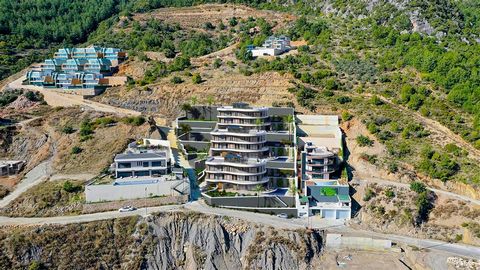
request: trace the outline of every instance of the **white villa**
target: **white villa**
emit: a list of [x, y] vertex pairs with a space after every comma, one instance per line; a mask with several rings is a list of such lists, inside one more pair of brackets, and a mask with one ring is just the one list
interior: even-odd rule
[[290, 39], [283, 35], [278, 37], [274, 36], [270, 36], [264, 43], [261, 47], [256, 47], [251, 49], [252, 55], [254, 57], [269, 55], [270, 56], [274, 56], [279, 55], [290, 50], [291, 48], [290, 43]]
[[86, 202], [95, 202], [134, 199], [159, 196], [169, 196], [190, 195], [190, 182], [183, 175], [183, 170], [180, 168], [174, 168], [175, 162], [169, 141], [152, 139], [145, 139], [130, 143], [124, 153], [115, 155], [114, 163], [109, 167], [113, 177], [108, 176], [104, 179], [99, 180], [100, 183], [94, 182], [86, 186], [85, 190], [86, 196]]

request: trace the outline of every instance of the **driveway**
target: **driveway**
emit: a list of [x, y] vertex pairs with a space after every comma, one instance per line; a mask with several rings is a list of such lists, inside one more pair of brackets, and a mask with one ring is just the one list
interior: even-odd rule
[[22, 85], [23, 80], [25, 80], [25, 76], [22, 77], [8, 84], [6, 88], [17, 89], [25, 89], [40, 92], [44, 97], [44, 99], [50, 106], [55, 107], [64, 106], [62, 107], [71, 106], [80, 106], [85, 108], [94, 110], [102, 112], [113, 113], [124, 115], [132, 115], [137, 116], [142, 114], [137, 111], [120, 108], [97, 102], [85, 99], [80, 95], [68, 94], [60, 93], [61, 89], [47, 89], [42, 87], [30, 85]]

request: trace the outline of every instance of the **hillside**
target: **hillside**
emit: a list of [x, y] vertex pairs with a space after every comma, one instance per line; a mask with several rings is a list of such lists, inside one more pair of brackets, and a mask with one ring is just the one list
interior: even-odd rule
[[[349, 4], [342, 7], [339, 1], [329, 9], [327, 4], [321, 7], [329, 16], [318, 16], [311, 10], [303, 16], [294, 15], [300, 10], [307, 9], [307, 4], [280, 9], [284, 13], [274, 13], [266, 26], [262, 19], [262, 13], [251, 13], [252, 19], [238, 19], [230, 32], [236, 34], [237, 43], [232, 47], [205, 56], [193, 57], [181, 67], [170, 61], [164, 62], [146, 57], [132, 57], [121, 70], [132, 79], [128, 86], [110, 89], [96, 100], [113, 105], [134, 109], [172, 120], [180, 112], [179, 105], [186, 102], [208, 103], [213, 99], [217, 104], [244, 101], [259, 105], [282, 105], [295, 106], [298, 112], [332, 113], [343, 114], [346, 121], [353, 117], [367, 128], [364, 132], [386, 147], [382, 153], [378, 153], [374, 166], [395, 178], [399, 172], [440, 187], [477, 197], [480, 178], [476, 161], [480, 160], [480, 151], [477, 144], [479, 129], [474, 95], [466, 93], [463, 99], [455, 99], [463, 84], [476, 84], [476, 73], [464, 73], [476, 63], [468, 60], [477, 47], [478, 43], [459, 42], [455, 36], [463, 35], [466, 40], [473, 37], [470, 30], [476, 24], [466, 24], [459, 20], [472, 20], [467, 10], [475, 9], [475, 5], [458, 7], [453, 4], [441, 9], [428, 10], [432, 14], [422, 14], [418, 5], [413, 3], [403, 6], [395, 2], [383, 5], [379, 3], [367, 6]], [[268, 31], [272, 33], [288, 33], [294, 39], [306, 41], [309, 46], [301, 46], [288, 55], [273, 59], [251, 59], [242, 57], [242, 51], [248, 43], [259, 44]], [[169, 16], [182, 27], [201, 31], [206, 23], [204, 19], [212, 14], [230, 14], [231, 6], [218, 7], [206, 5], [186, 8], [164, 8], [147, 13], [161, 21]], [[462, 29], [438, 35], [441, 29], [425, 31], [418, 27], [420, 19], [431, 25], [438, 25], [437, 21], [428, 22], [433, 17], [443, 21], [452, 8], [465, 15], [451, 18]], [[406, 19], [403, 29], [397, 20], [375, 21], [393, 9], [392, 16]], [[133, 14], [130, 20], [141, 22], [145, 16], [141, 14]], [[423, 48], [428, 45], [436, 53], [429, 55]], [[208, 31], [214, 36], [222, 31], [217, 28]], [[197, 74], [202, 78], [199, 83], [191, 80]], [[192, 20], [182, 19], [185, 14], [193, 14]], [[341, 11], [349, 10], [356, 16], [347, 16]], [[450, 69], [460, 72], [463, 78], [451, 73]], [[222, 23], [226, 25], [232, 18], [223, 18]], [[365, 9], [372, 11], [371, 17], [366, 17]], [[259, 25], [260, 32], [250, 31]], [[283, 15], [283, 23], [276, 19]]]
[[[105, 170], [115, 154], [124, 149], [127, 142], [146, 135], [150, 127], [145, 120], [149, 115], [169, 123], [179, 115], [183, 104], [226, 104], [241, 101], [263, 106], [292, 106], [298, 113], [340, 115], [345, 136], [345, 156], [359, 208], [353, 223], [361, 229], [431, 238], [480, 245], [479, 206], [447, 193], [413, 190], [410, 183], [418, 183], [478, 200], [480, 195], [480, 4], [474, 0], [390, 0], [386, 1], [348, 0], [215, 1], [171, 0], [78, 1], [40, 0], [32, 6], [0, 0], [0, 79], [6, 78], [32, 63], [40, 61], [57, 47], [97, 45], [121, 47], [128, 51], [129, 59], [120, 66], [118, 74], [129, 77], [126, 86], [112, 87], [92, 100], [142, 112], [146, 117], [127, 118], [78, 108], [51, 108], [38, 99], [29, 99], [26, 93], [4, 93], [0, 96], [1, 118], [7, 122], [0, 130], [0, 151], [3, 158], [26, 159], [28, 171], [46, 159], [59, 179], [86, 179]], [[0, 264], [6, 268], [24, 268], [34, 263], [50, 268], [70, 268], [77, 263], [84, 268], [169, 268], [192, 269], [204, 263], [205, 269], [226, 268], [269, 269], [279, 265], [286, 269], [300, 262], [301, 270], [320, 266], [317, 256], [322, 252], [321, 233], [281, 232], [278, 239], [270, 229], [250, 227], [241, 233], [229, 231], [228, 220], [186, 214], [73, 225], [59, 228], [46, 227], [37, 229], [41, 235], [22, 229], [12, 236], [4, 232], [0, 238], [7, 252], [0, 254]], [[62, 194], [60, 182], [43, 184], [14, 202], [9, 214], [19, 209], [30, 215], [76, 214], [79, 198], [76, 194]], [[253, 58], [246, 48], [252, 44], [258, 46], [271, 34], [289, 36], [297, 47], [282, 56]], [[69, 256], [84, 249], [103, 260], [68, 261]], [[0, 197], [4, 196], [22, 176], [0, 179]], [[66, 252], [53, 252], [56, 237], [70, 238], [76, 247], [65, 246]], [[58, 206], [34, 207], [38, 201], [48, 201], [57, 193]], [[252, 243], [270, 243], [274, 248], [262, 254]], [[308, 251], [306, 258], [299, 256], [295, 250]], [[125, 247], [117, 251], [111, 247], [118, 243]], [[99, 245], [102, 241], [109, 243], [107, 247]], [[207, 224], [204, 229], [197, 221]], [[103, 233], [92, 234], [92, 229]]]
[[[4, 228], [0, 230], [0, 244], [3, 251], [0, 255], [0, 268], [5, 269], [22, 269], [30, 267], [31, 269], [91, 269], [95, 268], [118, 269], [272, 269], [318, 269], [323, 248], [323, 232], [292, 231], [275, 229], [247, 223], [242, 221], [187, 212], [188, 213], [160, 214], [146, 218], [133, 217], [111, 220], [61, 226], [44, 226], [36, 228], [22, 228], [14, 229]], [[34, 264], [41, 268], [32, 268]], [[267, 245], [270, 249], [263, 249]]]

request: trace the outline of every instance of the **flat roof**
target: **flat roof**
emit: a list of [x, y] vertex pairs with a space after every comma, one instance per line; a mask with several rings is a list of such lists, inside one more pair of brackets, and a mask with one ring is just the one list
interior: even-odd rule
[[296, 115], [299, 124], [312, 125], [335, 126], [339, 126], [339, 119], [338, 115]]
[[339, 127], [339, 119], [337, 115], [297, 115], [297, 133], [301, 141], [305, 143], [310, 142], [319, 147], [325, 146], [329, 149], [338, 149], [342, 148], [342, 133]]
[[164, 152], [158, 152], [156, 153], [132, 153], [118, 154], [115, 156], [115, 160], [126, 160], [145, 159], [155, 159], [160, 158], [165, 159], [166, 157], [166, 153]]

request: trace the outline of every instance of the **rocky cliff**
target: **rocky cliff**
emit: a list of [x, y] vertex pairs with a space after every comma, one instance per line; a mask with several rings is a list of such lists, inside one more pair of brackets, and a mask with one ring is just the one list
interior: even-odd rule
[[144, 219], [135, 217], [61, 226], [44, 226], [37, 228], [5, 228], [0, 231], [0, 269], [17, 269], [31, 267], [54, 269], [318, 269], [323, 248], [323, 233], [318, 231], [309, 232], [302, 230], [280, 230], [224, 217], [209, 216], [191, 212], [180, 212], [159, 214]]

